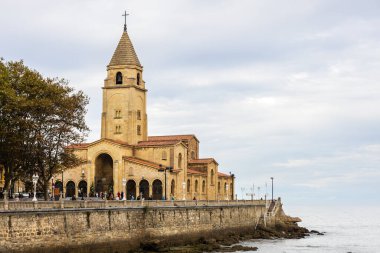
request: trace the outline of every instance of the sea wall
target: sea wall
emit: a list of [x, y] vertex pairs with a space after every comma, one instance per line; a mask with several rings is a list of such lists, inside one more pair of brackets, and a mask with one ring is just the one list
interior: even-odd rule
[[0, 252], [7, 252], [42, 247], [64, 247], [125, 241], [126, 242], [137, 243], [146, 238], [160, 238], [174, 236], [193, 236], [213, 232], [256, 226], [260, 219], [267, 212], [265, 204], [237, 205], [203, 206], [122, 207], [67, 209], [0, 211]]

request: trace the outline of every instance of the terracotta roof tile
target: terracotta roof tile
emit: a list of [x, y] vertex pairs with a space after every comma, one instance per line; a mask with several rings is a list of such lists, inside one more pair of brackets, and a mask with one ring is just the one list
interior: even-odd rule
[[195, 135], [191, 134], [187, 134], [189, 135], [178, 135], [160, 136], [148, 136], [148, 141], [155, 141], [172, 140], [189, 140], [193, 138], [197, 139]]
[[206, 175], [206, 173], [195, 170], [189, 169], [187, 169], [187, 173], [190, 174], [197, 174]]
[[79, 144], [72, 144], [66, 147], [66, 148], [71, 149], [83, 149], [88, 147], [89, 145], [89, 143], [81, 143]]
[[163, 140], [161, 141], [142, 141], [138, 142], [137, 146], [165, 146], [172, 145], [176, 144], [180, 142], [180, 140]]
[[218, 176], [221, 177], [231, 177], [231, 176], [221, 172], [218, 172]]
[[207, 164], [213, 162], [217, 163], [215, 159], [213, 158], [200, 158], [202, 159], [197, 159], [189, 160], [189, 163]]
[[138, 158], [134, 157], [124, 156], [123, 159], [130, 162], [136, 163], [141, 165], [148, 166], [153, 168], [158, 169], [160, 168], [159, 164], [145, 160]]

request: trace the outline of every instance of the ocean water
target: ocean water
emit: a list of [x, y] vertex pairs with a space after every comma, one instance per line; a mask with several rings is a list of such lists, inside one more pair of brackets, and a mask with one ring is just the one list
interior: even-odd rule
[[241, 243], [242, 245], [251, 246], [255, 246], [259, 248], [256, 252], [263, 253], [315, 253], [330, 252], [345, 253], [349, 252], [356, 253], [380, 253], [380, 207], [327, 207], [310, 207], [288, 208], [284, 207], [286, 213], [292, 216], [299, 216], [303, 221], [299, 224], [311, 230], [313, 229], [322, 232], [326, 232], [324, 236], [313, 235], [304, 239], [261, 240], [254, 240]]

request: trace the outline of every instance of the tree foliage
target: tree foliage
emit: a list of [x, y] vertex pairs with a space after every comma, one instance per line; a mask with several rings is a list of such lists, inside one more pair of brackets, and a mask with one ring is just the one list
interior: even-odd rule
[[37, 173], [40, 178], [39, 182], [42, 184], [46, 199], [51, 177], [61, 170], [77, 166], [81, 161], [69, 150], [65, 149], [69, 144], [82, 142], [88, 130], [85, 120], [86, 107], [89, 98], [81, 91], [74, 91], [65, 79], [51, 78], [46, 78], [36, 71], [25, 66], [22, 61], [14, 62], [4, 62], [1, 58], [0, 63], [0, 163], [5, 167], [5, 190], [9, 187], [11, 181], [17, 179], [29, 179], [33, 173]]

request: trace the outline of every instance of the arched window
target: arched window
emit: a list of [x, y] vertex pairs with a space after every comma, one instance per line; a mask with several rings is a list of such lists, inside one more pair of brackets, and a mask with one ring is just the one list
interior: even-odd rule
[[205, 192], [206, 183], [205, 180], [203, 180], [202, 185], [202, 193], [206, 193]]
[[198, 180], [195, 180], [195, 192], [198, 192]]
[[227, 183], [225, 183], [224, 186], [224, 194], [226, 194], [227, 190]]
[[187, 182], [187, 192], [190, 193], [191, 185], [190, 179], [188, 179]]
[[123, 83], [123, 79], [122, 74], [121, 72], [117, 72], [116, 77], [116, 84], [122, 84]]
[[178, 168], [181, 168], [182, 162], [182, 155], [180, 152], [178, 155]]
[[166, 151], [163, 151], [162, 154], [162, 160], [167, 160], [167, 155]]
[[220, 182], [218, 182], [218, 194], [220, 194], [221, 186]]
[[128, 175], [131, 176], [133, 176], [133, 167], [129, 167], [128, 171]]
[[171, 184], [171, 194], [174, 198], [175, 190], [175, 181], [176, 180], [172, 179]]
[[214, 185], [214, 170], [211, 170], [211, 185]]
[[195, 159], [195, 152], [193, 151], [191, 151], [191, 159]]
[[137, 73], [137, 85], [140, 85], [140, 73]]

